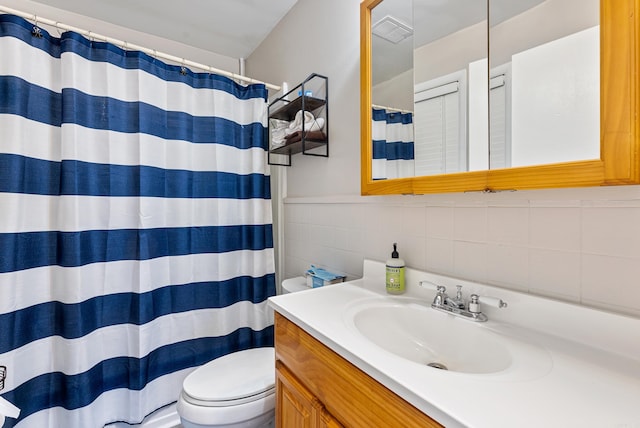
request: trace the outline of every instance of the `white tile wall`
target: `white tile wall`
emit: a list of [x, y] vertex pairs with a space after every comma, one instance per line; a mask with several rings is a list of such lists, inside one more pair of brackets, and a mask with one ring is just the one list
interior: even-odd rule
[[549, 190], [486, 195], [482, 194], [463, 194], [426, 196], [290, 198], [285, 201], [284, 278], [299, 275], [312, 263], [345, 273], [352, 279], [361, 276], [363, 258], [385, 261], [390, 255], [393, 242], [397, 242], [400, 254], [409, 266], [448, 275], [482, 281], [505, 288], [519, 290], [640, 317], [640, 185], [613, 188]]
[[581, 245], [581, 207], [554, 207], [532, 206], [529, 211], [529, 220], [530, 244], [533, 248], [561, 250], [579, 252]]
[[529, 251], [529, 283], [528, 287], [531, 292], [570, 301], [579, 302], [581, 297], [581, 254], [578, 252], [573, 252], [531, 248]]

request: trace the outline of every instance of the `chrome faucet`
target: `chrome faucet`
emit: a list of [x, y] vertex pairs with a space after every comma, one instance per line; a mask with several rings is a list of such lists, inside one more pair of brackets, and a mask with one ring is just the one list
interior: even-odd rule
[[[457, 285], [456, 297], [454, 298], [447, 296], [445, 292], [444, 304], [458, 309], [466, 309], [466, 303], [462, 296], [462, 285]], [[443, 290], [443, 294], [444, 292], [447, 290]]]
[[507, 308], [507, 303], [500, 299], [489, 297], [482, 297], [475, 294], [470, 295], [470, 300], [466, 303], [462, 295], [462, 286], [457, 284], [457, 292], [455, 298], [449, 297], [446, 292], [446, 287], [435, 284], [429, 281], [424, 280], [419, 282], [419, 286], [437, 291], [431, 306], [434, 309], [477, 322], [484, 322], [488, 320], [487, 315], [481, 312], [481, 303], [500, 308]]
[[443, 306], [445, 303], [445, 301], [448, 297], [446, 293], [446, 288], [443, 286], [436, 286], [437, 288], [436, 289], [437, 293], [432, 304], [432, 305]]

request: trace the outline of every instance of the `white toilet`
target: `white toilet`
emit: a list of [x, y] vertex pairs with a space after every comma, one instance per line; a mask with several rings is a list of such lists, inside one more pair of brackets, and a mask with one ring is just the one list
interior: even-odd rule
[[292, 293], [295, 292], [307, 290], [311, 288], [307, 281], [306, 277], [296, 277], [292, 278], [283, 280], [282, 285], [282, 294]]
[[[273, 347], [264, 347], [245, 350], [229, 354], [214, 360], [196, 369], [185, 378], [177, 404], [177, 409], [183, 428], [209, 428], [213, 427], [244, 428], [273, 427], [275, 416], [275, 352]], [[299, 277], [282, 281], [283, 293], [296, 292], [307, 288], [305, 278]]]
[[273, 426], [275, 411], [275, 354], [273, 346], [245, 350], [229, 354], [214, 360], [196, 369], [185, 378], [182, 391], [177, 403], [177, 409], [183, 428], [227, 427], [244, 428]]

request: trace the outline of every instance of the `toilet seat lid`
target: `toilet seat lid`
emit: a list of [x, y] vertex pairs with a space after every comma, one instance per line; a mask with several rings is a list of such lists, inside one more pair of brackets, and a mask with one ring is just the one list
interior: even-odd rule
[[217, 403], [238, 404], [237, 401], [244, 402], [251, 401], [262, 397], [275, 387], [275, 351], [273, 347], [264, 347], [245, 350], [232, 353], [216, 359], [196, 369], [186, 377], [183, 383], [183, 391], [187, 397], [199, 403], [207, 402], [213, 405]]

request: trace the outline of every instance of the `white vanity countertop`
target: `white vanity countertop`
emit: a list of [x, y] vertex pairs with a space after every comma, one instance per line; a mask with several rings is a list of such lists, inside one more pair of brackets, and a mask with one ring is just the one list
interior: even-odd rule
[[[622, 316], [516, 292], [408, 269], [406, 274], [408, 291], [402, 296], [390, 296], [384, 292], [384, 263], [365, 261], [363, 279], [269, 298], [270, 306], [327, 346], [394, 392], [447, 427], [499, 428], [504, 427], [587, 427], [640, 428], [640, 319]], [[524, 342], [533, 343], [545, 356], [534, 369], [519, 375], [510, 370], [487, 374], [467, 374], [428, 368], [398, 357], [378, 347], [349, 326], [349, 312], [360, 302], [419, 299], [428, 307], [435, 293], [417, 286], [418, 282], [424, 279], [447, 286], [450, 294], [456, 284], [462, 284], [466, 296], [471, 293], [501, 298], [510, 304], [506, 309], [484, 308], [490, 319], [482, 327], [506, 331]]]

